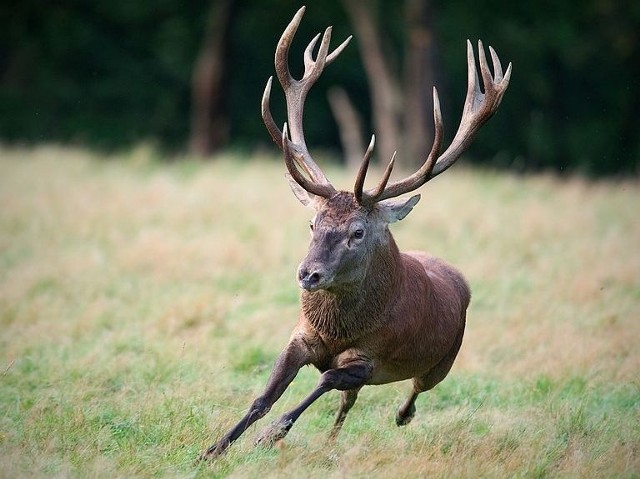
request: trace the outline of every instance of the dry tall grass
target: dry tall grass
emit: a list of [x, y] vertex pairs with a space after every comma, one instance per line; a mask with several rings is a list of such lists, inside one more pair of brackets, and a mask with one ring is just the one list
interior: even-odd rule
[[[457, 168], [423, 188], [423, 199], [408, 218], [393, 228], [397, 241], [403, 249], [426, 249], [458, 266], [467, 276], [474, 292], [464, 344], [449, 379], [419, 399], [414, 423], [400, 430], [392, 423], [395, 409], [409, 389], [406, 383], [364, 389], [336, 446], [328, 450], [324, 441], [337, 405], [337, 395], [326, 395], [303, 416], [278, 451], [253, 450], [251, 431], [214, 466], [193, 465], [197, 453], [237, 420], [264, 383], [277, 352], [285, 343], [298, 311], [294, 269], [306, 250], [308, 214], [289, 193], [280, 163], [257, 157], [247, 161], [223, 157], [206, 164], [188, 161], [165, 164], [153, 160], [153, 152], [143, 147], [119, 158], [100, 159], [85, 151], [50, 147], [33, 150], [0, 149], [0, 476], [8, 477], [542, 477], [637, 477], [640, 473], [640, 353], [637, 346], [640, 335], [640, 185], [636, 182], [597, 182], [541, 176], [524, 178]], [[307, 368], [259, 427], [301, 399], [315, 382], [318, 374]], [[338, 186], [349, 188], [352, 176], [335, 169], [328, 172]]]

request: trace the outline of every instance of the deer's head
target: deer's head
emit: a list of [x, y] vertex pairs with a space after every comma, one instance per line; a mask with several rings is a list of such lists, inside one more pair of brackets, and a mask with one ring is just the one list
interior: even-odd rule
[[419, 200], [419, 194], [409, 198], [387, 200], [370, 205], [364, 205], [358, 202], [352, 192], [337, 192], [329, 198], [314, 197], [294, 183], [292, 188], [300, 201], [314, 209], [315, 213], [310, 222], [311, 240], [307, 254], [298, 267], [297, 278], [301, 288], [308, 290], [349, 288], [360, 283], [366, 275], [371, 262], [380, 258], [374, 253], [388, 250], [390, 238], [388, 224], [403, 218]]
[[262, 117], [273, 140], [283, 151], [290, 184], [295, 195], [304, 205], [313, 208], [315, 212], [311, 225], [311, 241], [308, 253], [298, 268], [298, 280], [301, 287], [309, 291], [346, 287], [362, 282], [370, 265], [379, 257], [376, 253], [391, 242], [388, 224], [403, 219], [420, 199], [420, 195], [398, 198], [415, 190], [451, 166], [468, 147], [477, 131], [497, 110], [510, 79], [511, 63], [504, 74], [496, 52], [489, 46], [495, 73], [490, 72], [482, 43], [479, 41], [479, 61], [484, 93], [480, 89], [472, 45], [467, 41], [468, 86], [461, 122], [452, 143], [444, 152], [440, 154], [443, 129], [437, 90], [433, 90], [435, 135], [431, 150], [422, 166], [413, 174], [401, 180], [389, 183], [395, 156], [390, 161], [377, 187], [371, 190], [364, 190], [365, 179], [376, 138], [371, 140], [356, 178], [353, 192], [337, 191], [311, 157], [306, 145], [303, 129], [303, 112], [306, 95], [325, 67], [339, 55], [349, 42], [351, 36], [330, 54], [329, 47], [332, 27], [326, 28], [315, 60], [312, 53], [320, 35], [315, 36], [304, 51], [305, 72], [299, 81], [292, 77], [288, 65], [288, 53], [292, 40], [304, 13], [304, 7], [299, 10], [285, 30], [276, 48], [275, 61], [276, 73], [285, 94], [289, 122], [280, 131], [271, 114], [269, 106], [272, 78], [268, 80], [262, 99]]

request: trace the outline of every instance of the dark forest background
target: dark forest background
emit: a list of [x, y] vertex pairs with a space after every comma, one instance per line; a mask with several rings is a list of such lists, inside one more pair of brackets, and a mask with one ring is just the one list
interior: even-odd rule
[[[494, 46], [504, 65], [513, 62], [511, 85], [497, 114], [480, 133], [468, 156], [476, 163], [519, 171], [549, 170], [590, 175], [637, 175], [640, 171], [640, 3], [608, 0], [514, 2], [505, 0], [465, 2], [435, 0], [307, 1], [307, 10], [292, 50], [290, 63], [294, 74], [302, 70], [302, 51], [311, 37], [333, 24], [333, 47], [353, 33], [354, 41], [334, 64], [329, 66], [307, 100], [305, 127], [310, 148], [328, 151], [343, 159], [340, 129], [336, 120], [336, 91], [355, 109], [364, 143], [377, 128], [379, 99], [386, 81], [392, 94], [396, 130], [391, 131], [407, 164], [416, 162], [415, 154], [432, 133], [414, 118], [429, 116], [432, 84], [438, 85], [447, 137], [452, 138], [458, 123], [466, 88], [466, 38]], [[259, 106], [264, 84], [273, 71], [273, 51], [283, 29], [303, 2], [280, 0], [211, 1], [177, 0], [49, 0], [3, 1], [0, 10], [0, 143], [11, 144], [64, 143], [112, 151], [148, 141], [165, 152], [188, 152], [207, 157], [222, 149], [232, 148], [249, 153], [272, 144], [260, 119]], [[277, 87], [272, 93], [272, 108], [277, 121], [284, 122], [283, 99]], [[371, 64], [376, 55], [384, 60], [383, 72], [375, 72]], [[425, 134], [407, 134], [418, 125]]]

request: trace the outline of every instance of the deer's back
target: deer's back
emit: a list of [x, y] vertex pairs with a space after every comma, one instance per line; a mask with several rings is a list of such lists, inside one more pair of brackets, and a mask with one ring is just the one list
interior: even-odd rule
[[451, 302], [455, 304], [465, 312], [471, 300], [471, 290], [464, 276], [454, 267], [441, 259], [420, 251], [412, 251], [403, 254], [404, 259], [408, 257], [417, 260], [422, 266], [433, 284], [437, 297], [433, 299], [438, 303], [445, 302]]

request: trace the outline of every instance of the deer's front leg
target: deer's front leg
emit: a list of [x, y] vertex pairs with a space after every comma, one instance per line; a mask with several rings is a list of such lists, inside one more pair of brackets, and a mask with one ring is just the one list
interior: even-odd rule
[[279, 356], [273, 369], [263, 393], [255, 399], [245, 416], [226, 434], [215, 444], [208, 448], [206, 452], [200, 458], [204, 460], [209, 460], [217, 457], [223, 453], [234, 441], [240, 437], [249, 426], [268, 413], [272, 406], [281, 396], [291, 382], [295, 377], [302, 366], [309, 363], [309, 352], [307, 346], [302, 340], [293, 338]]
[[285, 414], [277, 421], [260, 433], [255, 444], [270, 447], [277, 441], [284, 438], [295, 422], [304, 411], [323, 394], [331, 390], [335, 389], [343, 391], [350, 390], [357, 390], [363, 386], [371, 376], [373, 367], [369, 361], [359, 361], [337, 368], [328, 370], [322, 374], [317, 385], [311, 393], [294, 409]]

